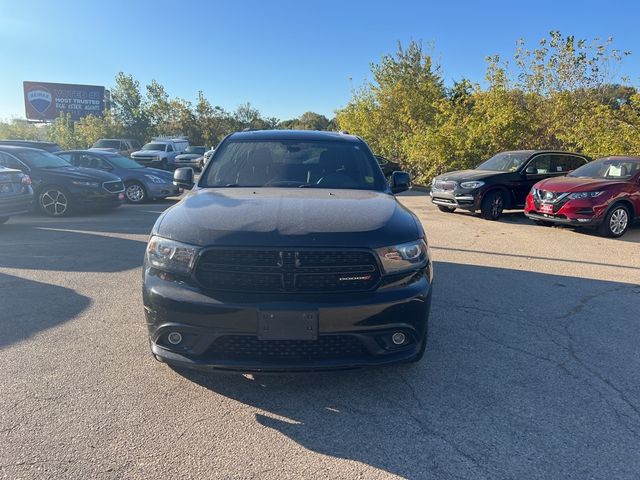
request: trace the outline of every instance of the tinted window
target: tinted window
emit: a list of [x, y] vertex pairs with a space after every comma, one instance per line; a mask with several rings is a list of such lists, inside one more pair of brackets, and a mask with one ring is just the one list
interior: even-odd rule
[[77, 166], [88, 168], [99, 169], [111, 169], [110, 165], [101, 158], [95, 155], [89, 154], [78, 154], [78, 161], [73, 163]]
[[173, 146], [169, 144], [170, 145], [167, 145], [166, 151], [168, 152], [172, 152], [174, 151]]
[[148, 150], [165, 151], [165, 144], [157, 143], [147, 143], [149, 144], [145, 144], [142, 148], [142, 150]]
[[68, 162], [61, 158], [48, 152], [40, 150], [23, 150], [15, 153], [16, 158], [17, 157], [31, 168], [55, 168], [69, 166]]
[[121, 168], [130, 169], [146, 168], [133, 160], [119, 155], [112, 155], [108, 157], [108, 158], [111, 163], [117, 167]]
[[538, 174], [545, 174], [551, 172], [551, 163], [552, 155], [538, 155], [532, 159], [527, 166], [527, 169], [534, 168], [536, 169]]
[[483, 170], [500, 171], [518, 171], [522, 166], [530, 157], [530, 153], [524, 152], [503, 152], [492, 157], [477, 167], [477, 169]]
[[61, 153], [56, 155], [62, 158], [68, 162], [75, 165], [76, 163], [74, 156], [72, 153]]
[[201, 155], [205, 153], [205, 147], [198, 147], [190, 146], [185, 149], [184, 153], [191, 154], [196, 154]]
[[99, 148], [110, 148], [119, 150], [120, 148], [121, 142], [118, 140], [108, 140], [105, 139], [97, 141], [94, 145], [94, 147]]
[[384, 178], [375, 160], [366, 148], [357, 143], [322, 141], [274, 141], [227, 141], [219, 148], [206, 176], [200, 185], [213, 187], [232, 186], [275, 187], [307, 187], [384, 190], [386, 186]]
[[23, 170], [24, 168], [17, 160], [10, 155], [3, 152], [0, 152], [0, 166], [10, 168], [16, 169]]

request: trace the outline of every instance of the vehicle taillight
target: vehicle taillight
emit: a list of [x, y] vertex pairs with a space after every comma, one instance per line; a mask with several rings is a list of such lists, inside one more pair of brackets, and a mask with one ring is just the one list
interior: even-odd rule
[[26, 186], [30, 186], [32, 183], [31, 177], [27, 175], [23, 175], [21, 182], [22, 184]]

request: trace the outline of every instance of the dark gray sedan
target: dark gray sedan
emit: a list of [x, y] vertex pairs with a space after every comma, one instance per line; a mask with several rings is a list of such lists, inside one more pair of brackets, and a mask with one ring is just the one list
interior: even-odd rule
[[203, 146], [190, 146], [181, 154], [176, 156], [175, 161], [175, 168], [184, 167], [191, 167], [195, 169], [201, 170], [204, 166], [205, 162], [204, 159], [204, 155], [207, 149]]
[[125, 185], [125, 198], [130, 203], [141, 203], [149, 199], [157, 199], [180, 195], [183, 191], [173, 184], [172, 173], [166, 171], [143, 166], [131, 159], [112, 152], [100, 152], [91, 150], [58, 151], [57, 155], [75, 166], [108, 171], [122, 179]]

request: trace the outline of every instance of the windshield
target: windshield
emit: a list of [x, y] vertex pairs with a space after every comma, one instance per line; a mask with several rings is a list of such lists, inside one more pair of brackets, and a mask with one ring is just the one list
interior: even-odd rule
[[218, 152], [200, 185], [204, 187], [244, 186], [257, 187], [305, 187], [383, 190], [387, 187], [382, 173], [368, 150], [359, 144], [348, 142], [320, 141], [272, 141], [226, 141]]
[[111, 155], [106, 157], [113, 165], [120, 168], [129, 169], [134, 169], [145, 168], [144, 166], [129, 158], [119, 155]]
[[495, 155], [477, 167], [478, 170], [484, 170], [511, 172], [516, 171], [521, 168], [524, 163], [530, 158], [531, 154], [527, 152], [504, 152]]
[[568, 176], [573, 177], [611, 179], [629, 179], [634, 175], [640, 171], [640, 159], [620, 159], [602, 159], [591, 162], [571, 172]]
[[189, 154], [194, 154], [203, 155], [205, 152], [205, 147], [190, 146], [185, 149], [184, 153]]
[[55, 155], [45, 151], [37, 150], [23, 150], [15, 153], [16, 156], [31, 168], [45, 168], [68, 167], [71, 165], [67, 161]]
[[148, 150], [165, 151], [165, 144], [157, 143], [146, 143], [142, 148], [142, 150]]
[[116, 140], [99, 140], [94, 144], [94, 148], [106, 148], [119, 149], [120, 147], [120, 141]]

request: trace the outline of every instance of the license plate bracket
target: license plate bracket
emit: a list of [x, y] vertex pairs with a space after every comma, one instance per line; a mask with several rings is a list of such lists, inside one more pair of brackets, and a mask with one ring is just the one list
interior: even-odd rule
[[545, 203], [541, 204], [540, 209], [541, 213], [549, 214], [553, 214], [553, 210], [554, 208], [552, 204], [543, 204]]
[[316, 340], [318, 337], [318, 311], [258, 311], [258, 340]]

